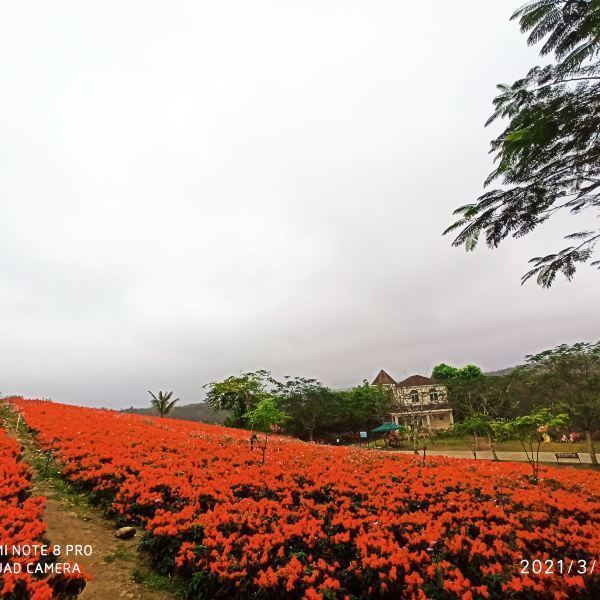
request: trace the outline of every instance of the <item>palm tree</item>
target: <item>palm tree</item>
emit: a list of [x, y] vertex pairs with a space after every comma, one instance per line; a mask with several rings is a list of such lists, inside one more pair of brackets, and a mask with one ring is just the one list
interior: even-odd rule
[[172, 400], [171, 399], [173, 395], [173, 391], [164, 392], [159, 390], [158, 396], [153, 393], [154, 392], [148, 391], [152, 398], [151, 401], [151, 405], [159, 414], [161, 418], [162, 418], [168, 414], [179, 400], [179, 398]]

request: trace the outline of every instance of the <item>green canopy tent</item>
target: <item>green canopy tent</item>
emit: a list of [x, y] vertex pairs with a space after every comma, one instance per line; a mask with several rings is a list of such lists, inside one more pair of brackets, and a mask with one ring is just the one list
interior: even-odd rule
[[384, 422], [379, 426], [371, 430], [371, 433], [376, 435], [381, 434], [384, 438], [384, 443], [387, 448], [388, 445], [388, 434], [394, 431], [405, 431], [405, 427], [396, 424], [392, 422]]
[[386, 433], [391, 431], [400, 430], [404, 430], [405, 428], [392, 422], [385, 422], [379, 426], [371, 431], [371, 433]]

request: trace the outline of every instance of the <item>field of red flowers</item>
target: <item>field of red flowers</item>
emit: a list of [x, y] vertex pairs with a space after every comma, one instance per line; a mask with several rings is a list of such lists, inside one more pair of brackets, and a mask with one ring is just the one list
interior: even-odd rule
[[[308, 444], [280, 437], [271, 438], [264, 466], [249, 444], [249, 431], [62, 405], [43, 401], [18, 400], [14, 402], [44, 450], [52, 450], [66, 478], [92, 495], [121, 520], [144, 527], [144, 544], [158, 570], [178, 573], [188, 581], [193, 597], [222, 598], [505, 598], [600, 598], [600, 566], [592, 562], [600, 558], [600, 474], [572, 469], [541, 468], [541, 481], [535, 486], [528, 480], [528, 465], [431, 457], [424, 466], [420, 459], [378, 452]], [[521, 559], [546, 561], [542, 573], [522, 573]]]
[[44, 565], [55, 561], [54, 556], [51, 552], [44, 556], [40, 553], [47, 551], [48, 545], [44, 537], [46, 530], [44, 515], [45, 498], [41, 497], [30, 497], [30, 471], [20, 459], [21, 449], [16, 441], [8, 437], [4, 430], [0, 427], [0, 597], [4, 600], [49, 600], [53, 598], [76, 596], [86, 584], [83, 575], [70, 573], [48, 573]]

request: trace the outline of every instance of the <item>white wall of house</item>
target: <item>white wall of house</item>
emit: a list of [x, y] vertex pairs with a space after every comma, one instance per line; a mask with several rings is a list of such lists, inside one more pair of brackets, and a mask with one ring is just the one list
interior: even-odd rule
[[414, 419], [414, 412], [421, 413], [422, 427], [434, 430], [441, 430], [449, 428], [454, 422], [452, 409], [450, 407], [440, 408], [435, 407], [447, 403], [447, 388], [442, 385], [435, 384], [410, 387], [392, 386], [393, 396], [397, 410], [391, 413], [392, 421], [399, 425], [410, 426]]
[[399, 404], [405, 406], [412, 404], [420, 404], [439, 403], [447, 401], [447, 389], [444, 385], [428, 385], [409, 387], [392, 386], [394, 400]]

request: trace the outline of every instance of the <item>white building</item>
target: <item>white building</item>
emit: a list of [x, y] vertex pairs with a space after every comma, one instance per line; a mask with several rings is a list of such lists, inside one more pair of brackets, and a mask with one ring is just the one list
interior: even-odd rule
[[394, 402], [394, 410], [391, 414], [391, 420], [396, 424], [411, 427], [418, 424], [419, 426], [434, 430], [446, 429], [454, 423], [452, 410], [447, 399], [447, 388], [430, 378], [419, 375], [413, 375], [397, 383], [386, 371], [381, 370], [371, 385], [389, 386], [392, 390]]

